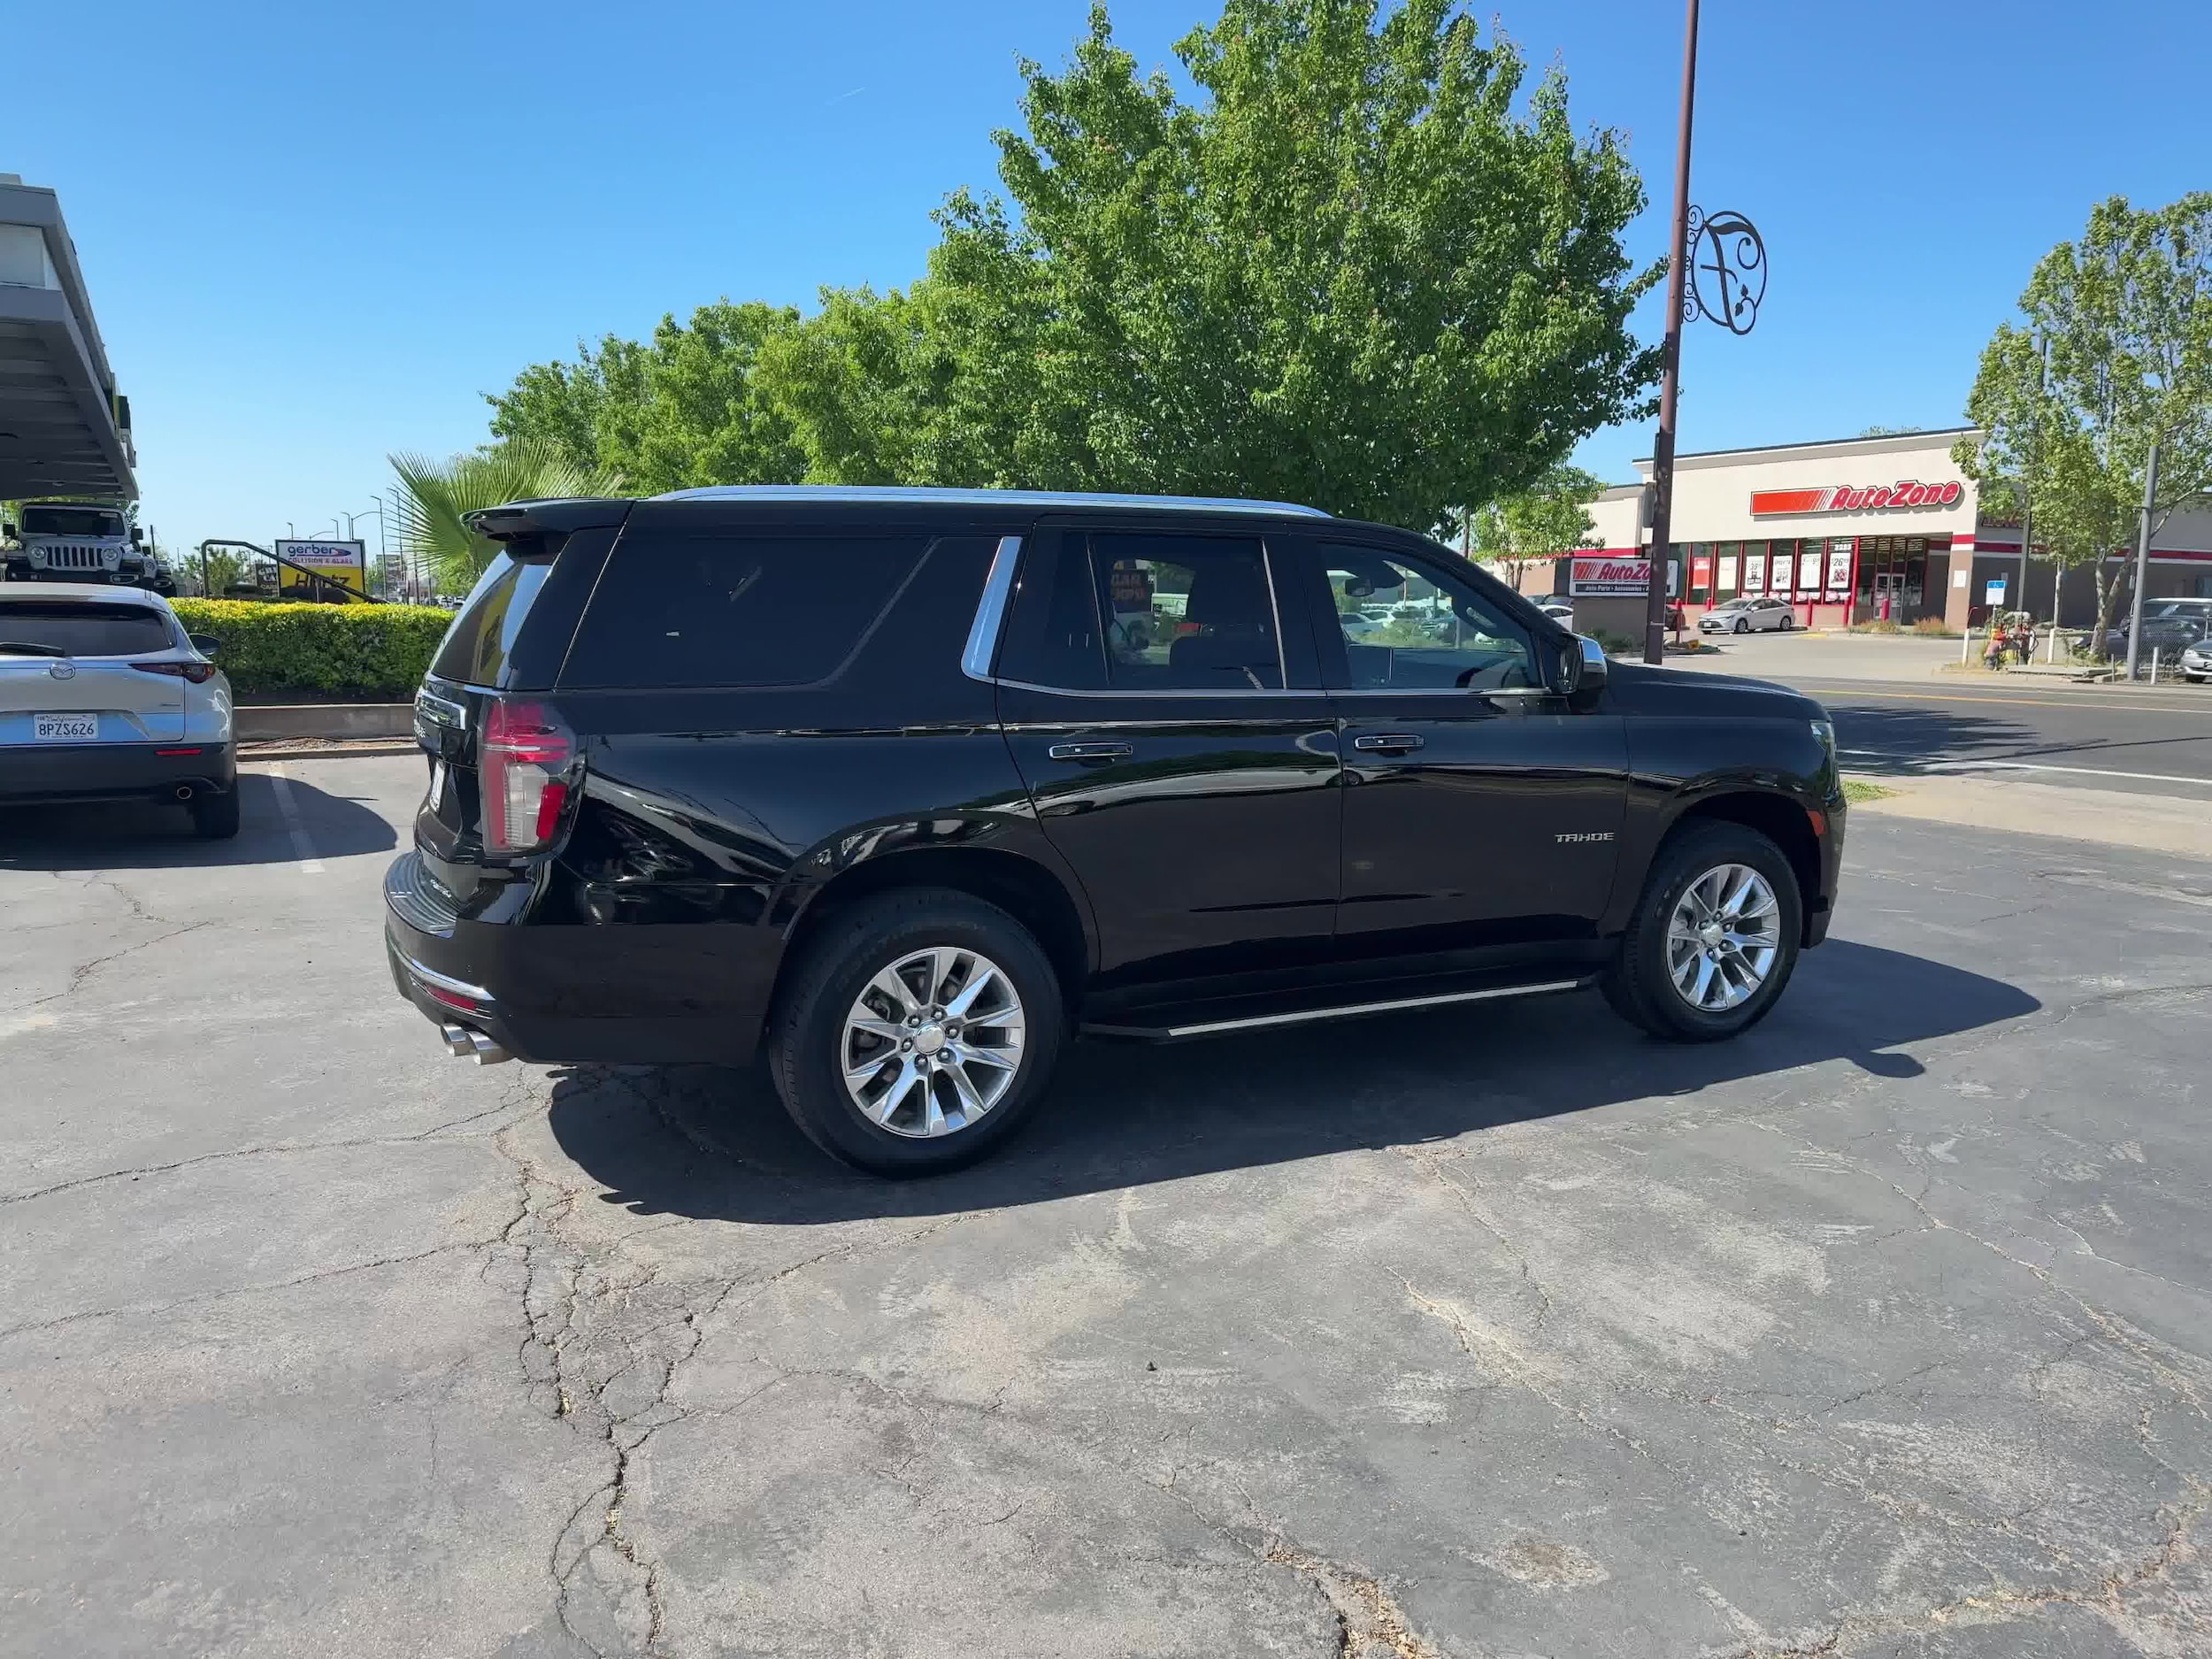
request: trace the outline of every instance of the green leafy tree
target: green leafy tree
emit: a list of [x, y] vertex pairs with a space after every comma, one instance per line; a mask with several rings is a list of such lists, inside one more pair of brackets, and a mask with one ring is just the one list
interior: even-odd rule
[[1217, 23], [1187, 35], [1176, 50], [1202, 97], [1187, 103], [1115, 44], [1102, 5], [1062, 73], [1025, 62], [1021, 130], [997, 134], [1003, 196], [950, 196], [926, 277], [904, 290], [828, 289], [812, 317], [759, 305], [708, 307], [640, 346], [611, 338], [570, 364], [534, 365], [495, 404], [494, 431], [620, 470], [637, 487], [788, 480], [1076, 488], [1285, 497], [1417, 527], [1434, 525], [1452, 504], [1525, 489], [1594, 428], [1648, 411], [1658, 358], [1627, 333], [1628, 312], [1660, 273], [1631, 265], [1621, 236], [1646, 197], [1616, 134], [1576, 134], [1557, 71], [1530, 86], [1521, 55], [1448, 0], [1409, 0], [1385, 13], [1379, 0], [1232, 0]]
[[1548, 73], [1521, 103], [1525, 65], [1514, 46], [1444, 0], [1409, 0], [1382, 17], [1377, 0], [1231, 0], [1218, 23], [1185, 36], [1175, 50], [1204, 100], [1187, 104], [1162, 74], [1141, 79], [1100, 5], [1064, 73], [1025, 63], [1024, 131], [998, 134], [1002, 180], [1018, 217], [995, 202], [951, 198], [931, 278], [964, 290], [975, 328], [955, 342], [962, 373], [1010, 424], [993, 470], [1007, 482], [1288, 497], [1363, 517], [1426, 527], [1451, 504], [1525, 488], [1591, 429], [1646, 411], [1657, 359], [1627, 334], [1628, 311], [1659, 273], [1632, 269], [1620, 236], [1646, 198], [1616, 134], [1573, 131], [1562, 74]]
[[1474, 556], [1501, 568], [1517, 591], [1529, 567], [1596, 544], [1594, 520], [1586, 508], [1604, 489], [1601, 481], [1584, 470], [1564, 464], [1551, 468], [1530, 488], [1497, 499], [1471, 516]]
[[548, 444], [517, 438], [442, 461], [412, 453], [388, 457], [399, 483], [396, 528], [403, 551], [433, 572], [442, 592], [466, 592], [496, 552], [496, 545], [476, 534], [466, 522], [466, 514], [520, 499], [613, 494], [622, 487], [620, 476], [603, 468], [581, 465]]
[[1966, 412], [1985, 435], [1955, 446], [1954, 457], [1981, 486], [1985, 510], [2032, 506], [2035, 537], [2062, 570], [2087, 565], [2093, 573], [2097, 600], [2096, 649], [2101, 650], [2132, 567], [2107, 557], [2130, 546], [2142, 498], [2147, 461], [2153, 440], [2160, 445], [2160, 482], [2152, 513], [2154, 534], [2177, 505], [2212, 490], [2212, 192], [2195, 192], [2162, 209], [2138, 210], [2117, 196], [2095, 206], [2081, 240], [2060, 244], [2039, 261], [2019, 302], [2022, 321], [2001, 323], [1983, 354]]
[[575, 362], [535, 365], [525, 369], [507, 393], [489, 396], [495, 438], [526, 442], [576, 465], [618, 472], [634, 488], [649, 492], [712, 484], [796, 481], [805, 473], [806, 455], [795, 440], [792, 418], [762, 390], [755, 372], [766, 342], [797, 327], [801, 315], [793, 308], [723, 301], [697, 308], [687, 324], [665, 316], [648, 343], [607, 336], [597, 348], [580, 348]]

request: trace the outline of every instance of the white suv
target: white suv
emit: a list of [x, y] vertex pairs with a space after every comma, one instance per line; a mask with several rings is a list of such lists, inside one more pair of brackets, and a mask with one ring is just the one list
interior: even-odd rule
[[215, 639], [187, 635], [165, 599], [138, 588], [58, 583], [0, 584], [0, 806], [127, 799], [173, 802], [189, 811], [196, 833], [211, 839], [235, 836], [239, 825], [232, 694], [227, 677], [214, 665]]

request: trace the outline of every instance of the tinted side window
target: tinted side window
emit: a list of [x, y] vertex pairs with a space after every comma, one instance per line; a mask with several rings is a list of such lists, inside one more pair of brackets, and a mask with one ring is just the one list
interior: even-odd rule
[[1090, 580], [1087, 539], [1080, 534], [1048, 533], [1030, 539], [1025, 545], [1017, 588], [1010, 603], [996, 672], [1002, 678], [1040, 686], [1082, 690], [1099, 689], [1105, 685], [1105, 669], [1095, 601]]
[[498, 687], [530, 606], [552, 570], [550, 562], [521, 563], [503, 551], [488, 565], [444, 635], [431, 664], [430, 672], [441, 678], [479, 686]]
[[1351, 544], [1323, 543], [1319, 549], [1333, 597], [1352, 689], [1514, 689], [1540, 687], [1532, 641], [1522, 626], [1471, 585], [1457, 580], [1448, 572]]
[[1090, 537], [1093, 585], [1105, 643], [1109, 681], [1115, 688], [1212, 690], [1280, 689], [1284, 684], [1282, 656], [1266, 557], [1258, 539], [1103, 534]]
[[579, 688], [753, 687], [807, 685], [830, 679], [844, 666], [922, 558], [928, 541], [924, 536], [645, 534], [620, 538], [582, 619], [561, 678], [564, 686]]
[[11, 644], [42, 648], [25, 654], [43, 656], [56, 652], [81, 657], [119, 656], [165, 650], [173, 644], [166, 614], [151, 606], [131, 603], [30, 602], [0, 602], [0, 654], [7, 654]]

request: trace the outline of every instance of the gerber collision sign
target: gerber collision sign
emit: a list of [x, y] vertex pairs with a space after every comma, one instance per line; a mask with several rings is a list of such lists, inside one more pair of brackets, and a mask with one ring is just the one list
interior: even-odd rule
[[1833, 486], [1751, 492], [1752, 516], [1790, 516], [1816, 513], [1955, 506], [1962, 499], [1963, 485], [1955, 480], [1937, 484], [1906, 480], [1889, 486]]

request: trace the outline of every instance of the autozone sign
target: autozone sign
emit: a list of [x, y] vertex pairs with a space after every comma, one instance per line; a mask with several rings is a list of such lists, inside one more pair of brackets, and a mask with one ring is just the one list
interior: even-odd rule
[[1955, 480], [1937, 484], [1905, 480], [1890, 486], [1833, 486], [1751, 492], [1752, 516], [1779, 516], [1864, 511], [1955, 506], [1963, 497], [1963, 485]]
[[1651, 572], [1650, 560], [1642, 557], [1578, 557], [1571, 559], [1570, 593], [1574, 596], [1642, 595], [1647, 591]]

